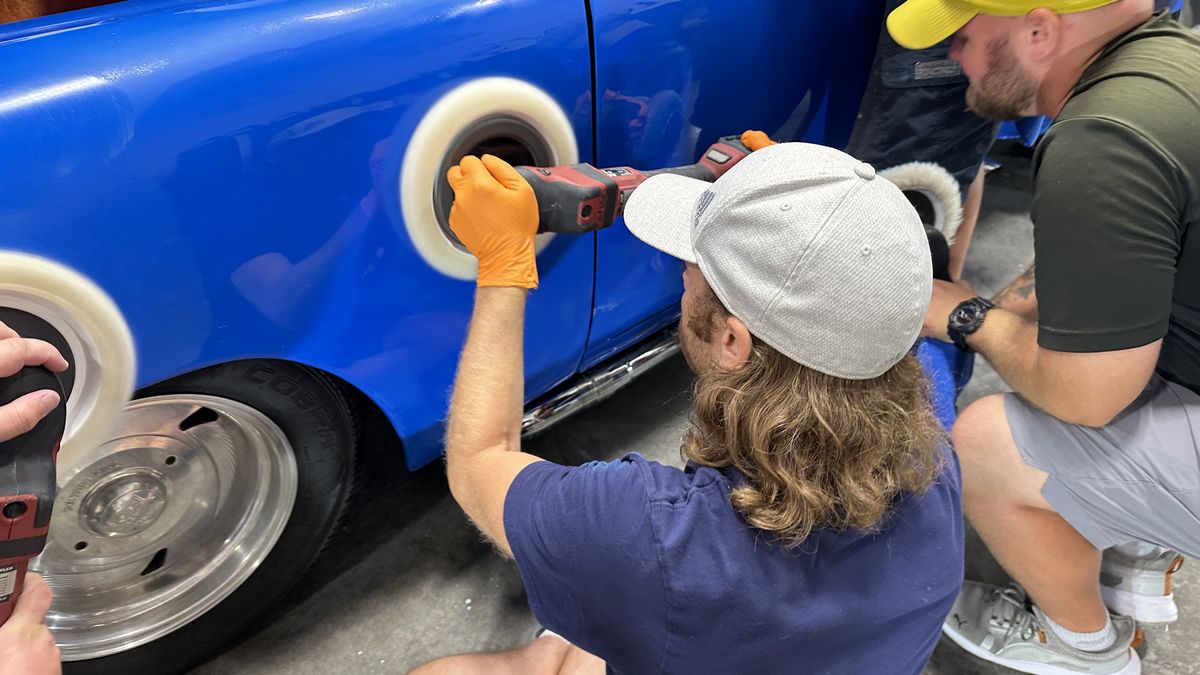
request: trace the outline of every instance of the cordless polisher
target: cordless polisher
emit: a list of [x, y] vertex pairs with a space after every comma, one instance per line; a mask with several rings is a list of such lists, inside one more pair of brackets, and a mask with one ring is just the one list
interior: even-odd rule
[[[706, 150], [698, 162], [688, 165], [645, 171], [628, 167], [598, 168], [586, 163], [548, 167], [518, 166], [517, 170], [533, 188], [539, 209], [539, 233], [581, 234], [609, 227], [621, 216], [629, 197], [638, 186], [651, 177], [660, 174], [675, 174], [709, 182], [715, 181], [752, 152], [737, 136], [729, 136], [720, 139]], [[926, 223], [925, 228], [931, 251], [934, 278], [948, 280], [949, 251], [946, 236], [934, 225]]]
[[0, 380], [0, 405], [5, 405], [27, 394], [41, 390], [53, 390], [60, 396], [60, 403], [29, 432], [0, 444], [0, 626], [9, 619], [20, 596], [30, 559], [40, 554], [46, 543], [56, 489], [56, 464], [60, 443], [65, 429], [67, 392], [56, 374], [40, 366], [24, 368], [15, 375]]

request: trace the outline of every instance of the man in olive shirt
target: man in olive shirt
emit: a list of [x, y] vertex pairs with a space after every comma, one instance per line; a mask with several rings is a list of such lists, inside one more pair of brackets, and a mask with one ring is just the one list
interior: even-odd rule
[[1002, 119], [1041, 113], [1056, 118], [1034, 157], [1036, 306], [1021, 314], [996, 307], [958, 286], [937, 282], [924, 331], [984, 355], [1016, 393], [983, 398], [965, 410], [951, 433], [962, 461], [966, 515], [1019, 587], [1001, 589], [968, 582], [943, 628], [949, 637], [975, 655], [1028, 673], [1140, 673], [1127, 616], [1153, 623], [1176, 619], [1169, 578], [1184, 554], [1200, 558], [1200, 320], [1200, 232], [1188, 232], [1200, 222], [1200, 35], [1153, 11], [1153, 0], [910, 0], [889, 17], [889, 29], [900, 44], [917, 49], [955, 34], [952, 52], [971, 81], [967, 102], [979, 114]]

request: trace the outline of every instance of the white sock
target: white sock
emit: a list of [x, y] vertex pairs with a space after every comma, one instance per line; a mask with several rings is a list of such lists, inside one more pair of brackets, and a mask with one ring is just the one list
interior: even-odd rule
[[1127, 556], [1136, 560], [1155, 558], [1165, 553], [1168, 549], [1150, 543], [1138, 541], [1135, 541], [1115, 546], [1113, 547]]
[[1115, 643], [1117, 635], [1110, 617], [1106, 616], [1106, 626], [1097, 632], [1082, 633], [1071, 631], [1059, 625], [1048, 616], [1044, 615], [1049, 626], [1062, 640], [1075, 649], [1088, 652], [1101, 652], [1107, 650]]

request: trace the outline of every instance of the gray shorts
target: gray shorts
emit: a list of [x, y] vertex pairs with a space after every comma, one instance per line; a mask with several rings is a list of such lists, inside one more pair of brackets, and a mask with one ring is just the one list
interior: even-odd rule
[[1050, 474], [1041, 492], [1053, 508], [1095, 546], [1101, 549], [1137, 540], [1175, 549], [1195, 559], [1200, 555], [1200, 395], [1155, 375], [1139, 398], [1105, 428], [1089, 428], [1060, 421], [1010, 392], [1004, 399], [1007, 417], [1016, 445], [1027, 464]]

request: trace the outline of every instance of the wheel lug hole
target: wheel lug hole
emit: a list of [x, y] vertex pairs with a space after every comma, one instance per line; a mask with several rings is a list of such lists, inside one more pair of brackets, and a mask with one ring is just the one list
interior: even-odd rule
[[87, 542], [83, 541], [79, 541], [74, 546], [75, 551], [81, 551], [85, 550], [88, 546]]
[[177, 463], [177, 456], [171, 455], [164, 460], [166, 465], [170, 466]]

